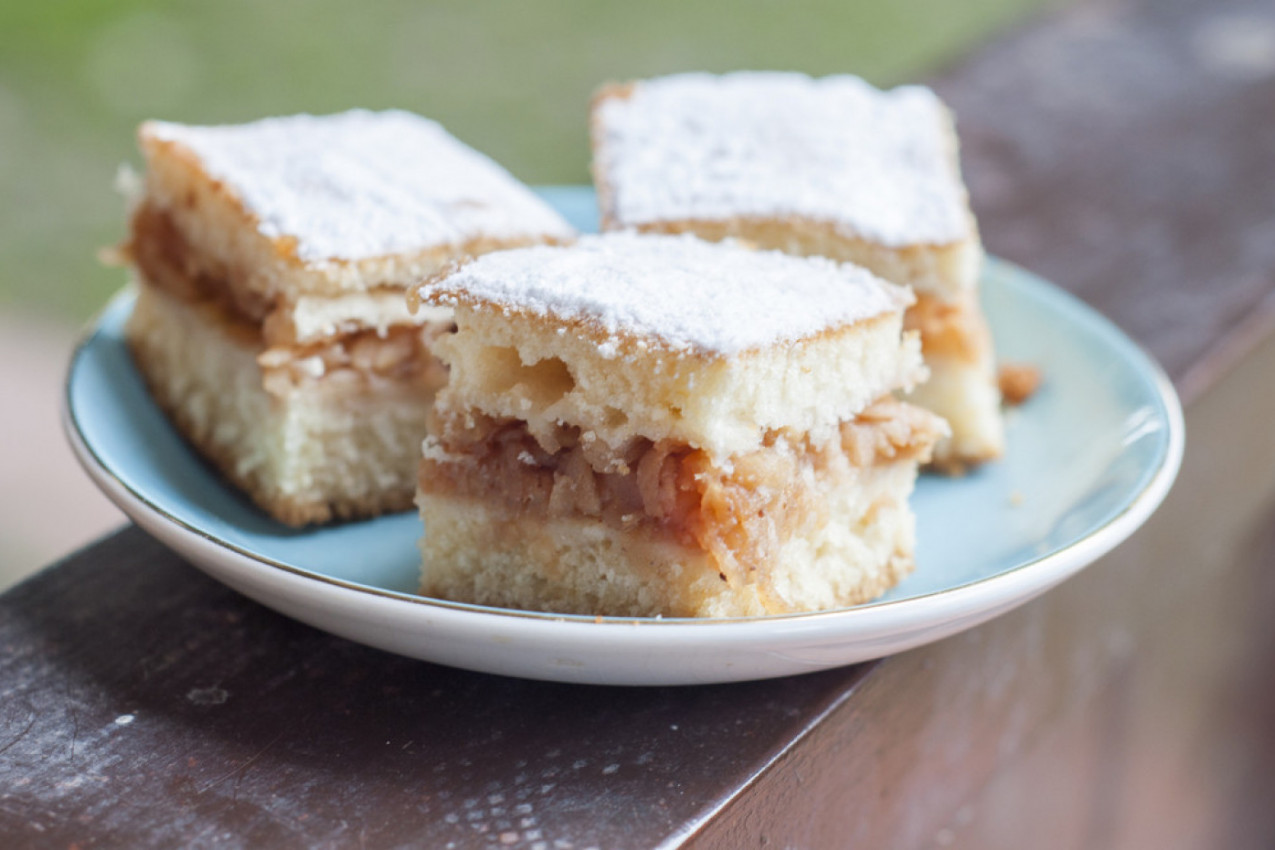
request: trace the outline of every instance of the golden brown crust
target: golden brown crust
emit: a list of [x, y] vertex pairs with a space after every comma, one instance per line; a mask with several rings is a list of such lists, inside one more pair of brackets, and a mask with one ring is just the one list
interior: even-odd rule
[[254, 309], [240, 302], [235, 291], [220, 281], [219, 276], [224, 276], [226, 270], [210, 268], [208, 263], [199, 263], [181, 231], [175, 224], [173, 217], [153, 204], [145, 201], [137, 206], [130, 219], [130, 241], [121, 249], [149, 283], [187, 302], [215, 301], [228, 313], [247, 323], [258, 326], [260, 317], [254, 316]]
[[[184, 262], [186, 272], [197, 270], [226, 285], [225, 295], [247, 317], [260, 322], [277, 298], [271, 282], [303, 270], [292, 240], [266, 237], [257, 230], [257, 220], [228, 186], [206, 174], [197, 156], [182, 144], [157, 138], [144, 123], [139, 130], [139, 145], [147, 161], [146, 196], [135, 212], [129, 250], [136, 256], [149, 249], [142, 243], [154, 235], [180, 235], [183, 253], [190, 255]], [[196, 242], [190, 231], [199, 227], [210, 229], [221, 244], [218, 251], [196, 249], [186, 244]], [[169, 222], [163, 234], [137, 230], [138, 225], [151, 223], [161, 216]]]
[[614, 216], [614, 193], [608, 178], [608, 170], [604, 161], [604, 153], [602, 145], [603, 133], [599, 108], [604, 101], [614, 99], [626, 99], [632, 96], [635, 86], [634, 82], [605, 84], [596, 91], [591, 99], [589, 123], [593, 155], [590, 168], [601, 218], [601, 230], [621, 229]]
[[[139, 204], [132, 217], [130, 241], [120, 249], [121, 253], [137, 265], [151, 282], [174, 295], [189, 301], [214, 300], [246, 321], [261, 325], [266, 340], [272, 344], [286, 345], [295, 340], [296, 334], [289, 299], [306, 293], [271, 293], [262, 290], [260, 281], [193, 243], [173, 213], [149, 199]], [[455, 246], [450, 245], [417, 255], [431, 267], [449, 268], [458, 262], [483, 253], [534, 244], [531, 240], [499, 240], [480, 238]], [[403, 293], [403, 286], [371, 284], [360, 291], [370, 294]], [[276, 258], [283, 263], [293, 262], [284, 254], [276, 251]], [[336, 290], [320, 294], [334, 297], [348, 293]]]

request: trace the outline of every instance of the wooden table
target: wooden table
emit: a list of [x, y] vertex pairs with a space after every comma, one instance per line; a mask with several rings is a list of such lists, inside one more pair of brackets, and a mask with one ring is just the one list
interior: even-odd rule
[[964, 635], [881, 662], [791, 679], [716, 687], [608, 689], [517, 681], [442, 668], [368, 650], [279, 617], [213, 582], [131, 527], [0, 596], [0, 845], [66, 847], [656, 847], [1268, 847], [1275, 835], [1275, 401], [1275, 294], [1275, 9], [1268, 3], [1099, 0], [1034, 20], [934, 82], [959, 115], [967, 174], [988, 247], [1076, 292], [1127, 328], [1167, 366], [1187, 404], [1188, 450], [1178, 487], [1150, 523], [1116, 552], [1037, 601]]

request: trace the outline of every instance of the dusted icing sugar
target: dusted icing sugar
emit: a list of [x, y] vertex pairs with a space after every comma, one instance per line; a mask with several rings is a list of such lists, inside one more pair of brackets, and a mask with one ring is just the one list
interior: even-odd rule
[[561, 217], [493, 161], [456, 140], [437, 123], [406, 112], [356, 110], [328, 116], [297, 115], [228, 126], [191, 126], [148, 121], [143, 134], [190, 148], [210, 176], [223, 182], [256, 218], [259, 231], [268, 237], [295, 237], [297, 255], [305, 261], [355, 260], [421, 250], [483, 237], [499, 239], [571, 235], [572, 230]]
[[[447, 277], [422, 284], [417, 292], [426, 302], [447, 305], [478, 300], [553, 320], [591, 322], [608, 334], [653, 339], [671, 347], [711, 353], [730, 354], [809, 337], [823, 331], [902, 309], [913, 301], [909, 291], [880, 280], [862, 268], [822, 258], [800, 258], [773, 251], [754, 251], [730, 242], [708, 243], [689, 235], [672, 236], [612, 233], [584, 237], [569, 247], [541, 246], [492, 253], [479, 257]], [[599, 345], [602, 356], [615, 356], [618, 350], [613, 338]]]
[[725, 75], [682, 74], [635, 83], [629, 96], [605, 96], [597, 106], [594, 126], [598, 176], [611, 188], [612, 216], [624, 227], [668, 220], [798, 216], [831, 223], [847, 235], [864, 237], [892, 246], [959, 241], [972, 235], [965, 191], [956, 165], [949, 116], [931, 90], [911, 85], [882, 92], [856, 77], [842, 75], [815, 79], [795, 73], [739, 72]]

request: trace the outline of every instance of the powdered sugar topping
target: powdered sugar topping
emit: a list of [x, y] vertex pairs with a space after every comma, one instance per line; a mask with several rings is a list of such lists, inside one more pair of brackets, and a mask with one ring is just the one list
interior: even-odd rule
[[476, 300], [554, 320], [591, 322], [611, 336], [599, 345], [602, 356], [616, 356], [616, 335], [651, 339], [667, 346], [709, 353], [729, 354], [805, 338], [823, 331], [902, 309], [913, 301], [909, 291], [882, 281], [862, 268], [821, 258], [800, 258], [773, 251], [753, 251], [733, 243], [708, 243], [691, 236], [643, 235], [621, 232], [584, 237], [570, 247], [538, 246], [483, 255], [447, 277], [422, 284], [417, 291], [425, 302], [447, 305]]
[[143, 133], [180, 144], [194, 152], [209, 175], [223, 182], [258, 220], [259, 231], [268, 237], [294, 237], [299, 258], [307, 261], [356, 260], [461, 243], [481, 236], [499, 239], [572, 235], [572, 230], [561, 217], [492, 160], [457, 141], [437, 123], [406, 112], [356, 110], [328, 116], [297, 115], [228, 126], [190, 126], [159, 122], [146, 123]]
[[683, 74], [636, 83], [629, 97], [604, 97], [594, 115], [599, 174], [612, 190], [613, 217], [626, 227], [664, 220], [796, 215], [833, 223], [842, 232], [896, 246], [957, 241], [972, 233], [967, 199], [955, 161], [949, 117], [930, 89], [910, 85], [882, 93], [857, 77], [843, 75], [814, 79], [797, 73], [739, 72], [725, 75]]

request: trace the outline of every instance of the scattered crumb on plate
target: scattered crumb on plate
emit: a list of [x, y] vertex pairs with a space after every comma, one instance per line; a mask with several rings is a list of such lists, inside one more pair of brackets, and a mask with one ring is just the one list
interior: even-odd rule
[[1020, 363], [1005, 363], [1000, 366], [998, 377], [999, 387], [1005, 404], [1012, 406], [1020, 405], [1026, 401], [1038, 390], [1043, 378], [1041, 370], [1032, 364]]

